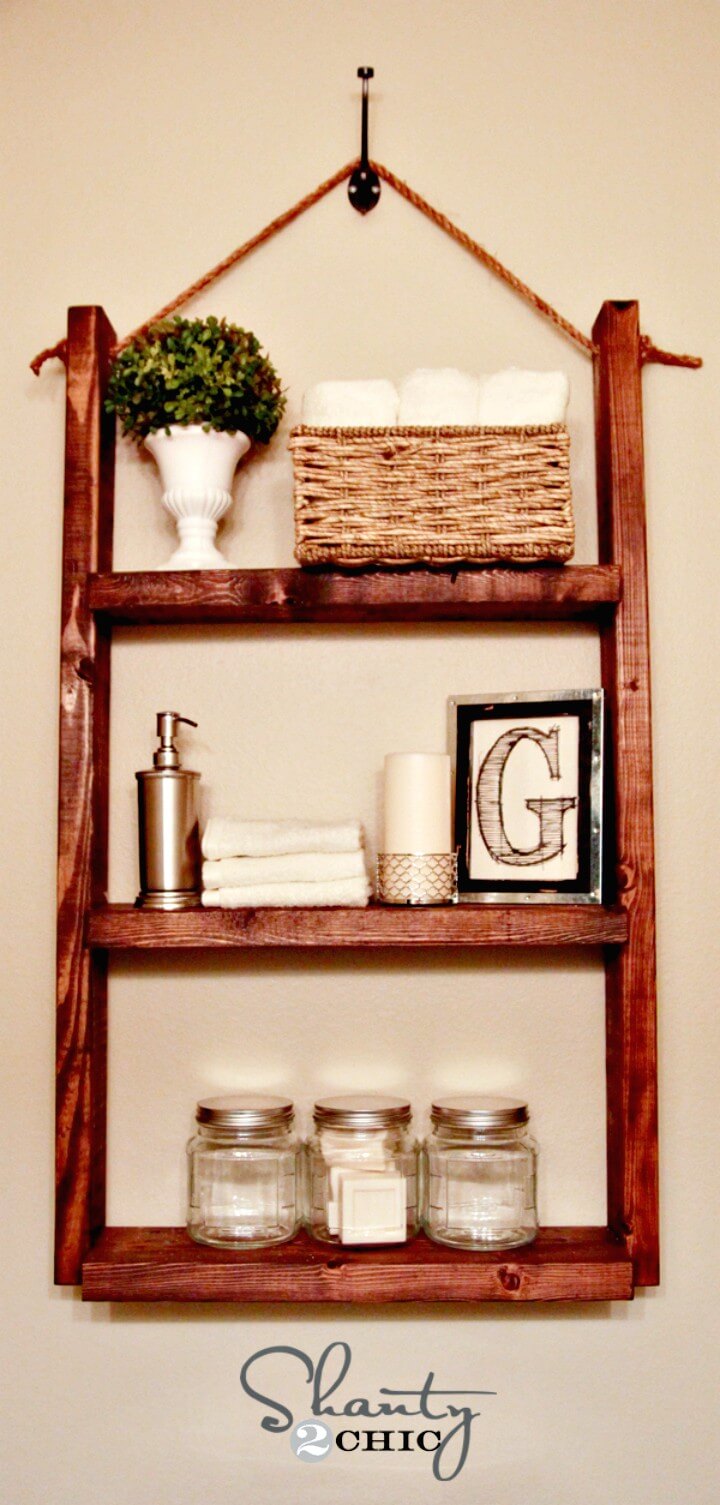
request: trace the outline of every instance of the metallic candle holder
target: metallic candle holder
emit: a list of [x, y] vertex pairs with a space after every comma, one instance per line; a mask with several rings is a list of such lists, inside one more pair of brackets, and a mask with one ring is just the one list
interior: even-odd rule
[[444, 905], [458, 903], [458, 858], [456, 853], [408, 854], [380, 853], [377, 858], [376, 890], [378, 901], [390, 905]]

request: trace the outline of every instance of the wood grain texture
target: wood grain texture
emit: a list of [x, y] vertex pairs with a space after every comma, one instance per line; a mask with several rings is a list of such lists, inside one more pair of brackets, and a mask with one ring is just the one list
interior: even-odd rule
[[366, 624], [374, 622], [410, 622], [596, 618], [610, 613], [622, 594], [620, 571], [612, 564], [601, 566], [520, 569], [450, 570], [400, 570], [348, 575], [292, 569], [192, 572], [154, 572], [96, 575], [89, 584], [92, 609], [120, 625], [196, 623], [297, 623]]
[[640, 334], [637, 303], [605, 303], [592, 333], [600, 352], [595, 359], [595, 387], [598, 491], [601, 557], [619, 563], [623, 572], [623, 598], [613, 621], [606, 624], [601, 635], [602, 675], [610, 706], [618, 896], [629, 918], [628, 945], [614, 954], [607, 967], [608, 1221], [613, 1230], [626, 1237], [633, 1258], [637, 1285], [658, 1284], [659, 1266], [655, 939], [651, 717]]
[[109, 949], [249, 948], [258, 947], [329, 948], [527, 946], [622, 944], [628, 931], [624, 911], [593, 905], [567, 906], [550, 905], [522, 906], [461, 905], [444, 908], [409, 908], [372, 905], [365, 909], [322, 908], [221, 910], [199, 909], [175, 913], [136, 909], [127, 903], [97, 907], [89, 917], [88, 938], [91, 945]]
[[105, 1213], [106, 958], [86, 948], [84, 932], [87, 907], [105, 897], [107, 874], [109, 683], [110, 656], [108, 630], [95, 622], [87, 606], [87, 573], [110, 566], [113, 511], [114, 425], [103, 413], [102, 406], [113, 330], [100, 308], [74, 308], [69, 311], [63, 557], [60, 701], [57, 972], [56, 1199], [55, 1268], [57, 1283], [78, 1282], [82, 1256], [93, 1234], [103, 1226]]
[[242, 1252], [214, 1250], [194, 1243], [182, 1228], [109, 1228], [101, 1235], [83, 1265], [83, 1299], [107, 1301], [349, 1302], [367, 1304], [415, 1301], [603, 1301], [632, 1299], [632, 1263], [623, 1246], [610, 1238], [604, 1228], [558, 1228], [541, 1230], [536, 1242], [526, 1248], [488, 1254], [442, 1248], [420, 1235], [406, 1246], [360, 1251], [319, 1245], [302, 1232], [294, 1241], [271, 1249]]

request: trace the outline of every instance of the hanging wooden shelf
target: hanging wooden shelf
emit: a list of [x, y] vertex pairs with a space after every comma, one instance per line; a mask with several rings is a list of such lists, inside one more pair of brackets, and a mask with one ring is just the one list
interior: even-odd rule
[[414, 1301], [504, 1302], [629, 1300], [633, 1295], [632, 1262], [625, 1248], [603, 1228], [543, 1228], [532, 1246], [495, 1253], [470, 1253], [436, 1245], [421, 1234], [407, 1245], [362, 1251], [320, 1245], [305, 1234], [274, 1248], [238, 1253], [197, 1245], [182, 1228], [116, 1228], [106, 1228], [84, 1259], [82, 1270], [83, 1299], [99, 1301], [392, 1303]]
[[[600, 564], [593, 566], [445, 571], [420, 570], [344, 575], [284, 570], [117, 574], [112, 571], [114, 429], [102, 406], [114, 333], [101, 308], [72, 309], [69, 316], [61, 666], [57, 1028], [56, 1279], [62, 1284], [82, 1283], [86, 1298], [104, 1300], [353, 1301], [466, 1300], [616, 1300], [658, 1281], [658, 1239], [654, 893], [649, 659], [643, 470], [641, 371], [645, 356], [635, 303], [606, 303], [593, 329]], [[399, 1249], [351, 1252], [314, 1246], [304, 1235], [279, 1249], [234, 1255], [193, 1245], [183, 1230], [105, 1228], [105, 1175], [108, 952], [117, 949], [160, 952], [171, 948], [556, 946], [604, 945], [606, 980], [607, 1138], [607, 1229], [545, 1229], [529, 1249], [482, 1256], [442, 1249], [421, 1238]], [[169, 915], [107, 903], [111, 641], [115, 625], [476, 621], [591, 619], [600, 632], [602, 681], [609, 710], [614, 859], [608, 863], [618, 906], [462, 906], [446, 909], [192, 911]]]
[[442, 571], [426, 569], [398, 570], [353, 575], [292, 569], [229, 570], [186, 572], [105, 573], [89, 577], [88, 597], [91, 610], [115, 625], [298, 623], [359, 624], [407, 622], [582, 619], [600, 620], [612, 612], [621, 599], [621, 571], [616, 565]]
[[374, 904], [365, 909], [345, 908], [194, 909], [173, 913], [136, 908], [128, 903], [97, 906], [88, 917], [87, 943], [90, 947], [108, 949], [241, 949], [271, 947], [364, 949], [369, 948], [437, 948], [528, 946], [618, 945], [628, 940], [628, 921], [623, 909], [591, 905], [462, 905], [432, 908], [398, 908]]

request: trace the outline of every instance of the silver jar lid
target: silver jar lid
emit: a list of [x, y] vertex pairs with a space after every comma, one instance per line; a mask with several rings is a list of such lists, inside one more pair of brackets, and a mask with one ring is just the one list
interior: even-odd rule
[[500, 1096], [492, 1096], [469, 1093], [439, 1098], [432, 1102], [431, 1119], [434, 1126], [483, 1130], [517, 1127], [529, 1121], [528, 1105], [522, 1100]]
[[288, 1126], [293, 1122], [294, 1108], [292, 1101], [284, 1097], [267, 1094], [244, 1093], [203, 1099], [197, 1103], [196, 1122], [224, 1128], [234, 1128], [247, 1131], [277, 1127]]
[[411, 1117], [411, 1103], [402, 1098], [372, 1094], [347, 1094], [317, 1101], [314, 1110], [314, 1120], [317, 1127], [353, 1128], [357, 1129], [384, 1128], [409, 1124]]

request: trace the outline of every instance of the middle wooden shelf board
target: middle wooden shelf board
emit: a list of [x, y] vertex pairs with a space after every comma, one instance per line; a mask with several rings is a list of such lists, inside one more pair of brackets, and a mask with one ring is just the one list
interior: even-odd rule
[[445, 907], [395, 907], [372, 904], [367, 908], [279, 908], [226, 910], [197, 908], [178, 912], [138, 909], [130, 904], [106, 904], [89, 912], [87, 942], [98, 949], [181, 949], [282, 947], [305, 948], [436, 948], [527, 946], [619, 945], [628, 939], [628, 918], [623, 908], [594, 905], [457, 905]]

